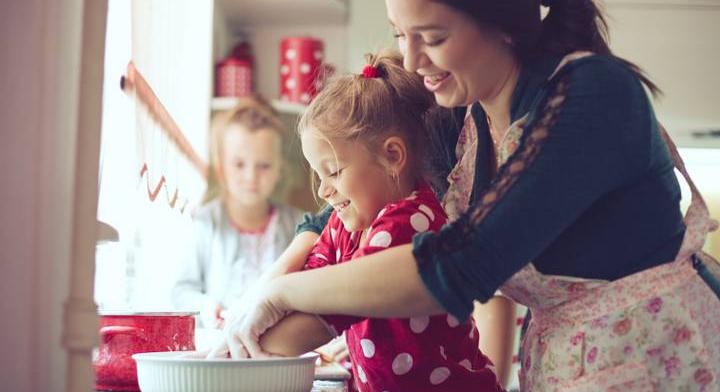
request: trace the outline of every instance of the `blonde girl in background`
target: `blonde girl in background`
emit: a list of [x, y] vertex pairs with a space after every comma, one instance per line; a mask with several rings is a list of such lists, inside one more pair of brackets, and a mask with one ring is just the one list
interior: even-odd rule
[[205, 202], [193, 216], [193, 239], [173, 290], [173, 302], [178, 309], [201, 311], [201, 324], [208, 329], [222, 327], [226, 309], [234, 305], [252, 283], [277, 259], [293, 238], [295, 228], [303, 212], [293, 207], [274, 202], [272, 197], [279, 195], [284, 182], [283, 173], [288, 164], [284, 160], [288, 143], [287, 130], [273, 109], [261, 97], [244, 97], [233, 110], [218, 115], [212, 124], [210, 139], [210, 176]]

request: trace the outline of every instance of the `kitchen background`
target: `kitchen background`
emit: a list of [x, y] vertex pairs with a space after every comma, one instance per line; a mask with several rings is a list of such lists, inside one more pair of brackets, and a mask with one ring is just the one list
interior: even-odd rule
[[[302, 105], [280, 101], [280, 41], [288, 36], [312, 36], [324, 42], [324, 58], [340, 72], [360, 70], [364, 53], [393, 43], [381, 0], [181, 0], [28, 0], [3, 2], [0, 17], [0, 49], [3, 53], [0, 86], [4, 96], [0, 111], [3, 141], [0, 145], [2, 224], [0, 231], [0, 312], [6, 316], [0, 344], [4, 364], [0, 376], [7, 390], [26, 391], [59, 390], [90, 391], [89, 349], [96, 344], [96, 311], [92, 298], [113, 306], [168, 308], [167, 278], [180, 249], [177, 245], [190, 216], [157, 201], [150, 202], [138, 177], [140, 156], [148, 157], [170, 144], [161, 136], [147, 144], [159, 148], [140, 151], [136, 140], [143, 118], [137, 114], [136, 101], [117, 86], [131, 57], [196, 150], [206, 158], [208, 124], [214, 112], [232, 105], [232, 100], [214, 98], [214, 68], [227, 56], [238, 41], [245, 39], [252, 45], [254, 60], [253, 74], [256, 90], [271, 99], [290, 124], [302, 110]], [[693, 133], [720, 129], [720, 77], [716, 72], [720, 57], [720, 0], [605, 0], [614, 51], [640, 64], [666, 93], [656, 104], [658, 116], [673, 134], [715, 217], [720, 216], [720, 139]], [[168, 182], [173, 184], [184, 170], [168, 164], [173, 160], [158, 158], [159, 166], [173, 171]], [[202, 189], [202, 181], [181, 183], [190, 198]], [[720, 256], [720, 234], [716, 233], [706, 245], [710, 252]], [[313, 207], [300, 188], [291, 198], [298, 205]], [[98, 230], [97, 219], [116, 228], [117, 242], [109, 230]]]

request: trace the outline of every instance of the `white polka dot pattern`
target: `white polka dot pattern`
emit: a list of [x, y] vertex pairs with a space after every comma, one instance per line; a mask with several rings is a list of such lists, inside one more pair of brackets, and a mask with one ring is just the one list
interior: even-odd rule
[[296, 50], [292, 49], [290, 49], [286, 51], [285, 55], [286, 59], [291, 60], [293, 60], [297, 55], [297, 54]]
[[402, 353], [397, 355], [393, 361], [392, 366], [393, 373], [398, 376], [406, 374], [412, 369], [413, 363], [413, 359], [411, 355], [407, 353]]
[[287, 79], [285, 84], [287, 89], [293, 89], [296, 87], [296, 83], [295, 79], [290, 78], [288, 79]]
[[380, 211], [377, 216], [377, 218], [379, 218], [386, 212], [386, 208], [384, 208], [381, 210]]
[[358, 364], [357, 369], [358, 377], [362, 383], [367, 383], [367, 378], [363, 368], [359, 365]]
[[282, 75], [286, 75], [289, 74], [290, 71], [290, 67], [287, 65], [282, 65], [280, 69]]
[[443, 359], [447, 360], [447, 356], [445, 352], [445, 348], [444, 346], [440, 346], [439, 348], [440, 354], [443, 358]]
[[307, 63], [302, 63], [300, 66], [300, 72], [303, 74], [307, 74], [310, 72], [311, 68], [311, 66]]
[[415, 317], [410, 319], [409, 322], [410, 328], [414, 333], [419, 334], [425, 331], [429, 324], [430, 320], [429, 316], [422, 316], [420, 317]]
[[381, 231], [373, 235], [369, 242], [369, 245], [375, 247], [383, 247], [385, 248], [390, 246], [392, 242], [392, 237], [390, 233], [386, 231]]
[[363, 354], [366, 358], [372, 358], [375, 354], [375, 345], [371, 340], [367, 339], [361, 339], [360, 342], [361, 347]]
[[424, 213], [429, 217], [431, 221], [434, 221], [435, 220], [435, 216], [432, 210], [427, 206], [423, 204], [419, 206], [418, 209]]
[[440, 367], [433, 370], [430, 376], [430, 383], [433, 385], [438, 385], [446, 381], [449, 377], [451, 373], [447, 367]]
[[459, 365], [467, 369], [468, 370], [472, 370], [472, 368], [470, 360], [466, 359], [465, 359], [461, 361], [460, 360]]
[[410, 217], [410, 221], [411, 225], [416, 232], [421, 233], [426, 231], [430, 228], [430, 223], [427, 217], [423, 214], [418, 212], [414, 214]]

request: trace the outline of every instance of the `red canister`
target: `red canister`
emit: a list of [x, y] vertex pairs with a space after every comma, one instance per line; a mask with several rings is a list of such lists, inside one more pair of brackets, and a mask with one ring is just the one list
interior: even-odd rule
[[253, 90], [253, 63], [254, 61], [250, 44], [246, 42], [241, 42], [234, 47], [231, 55], [217, 63], [215, 71], [215, 96], [222, 97], [240, 97], [252, 94]]
[[97, 351], [93, 356], [93, 366], [95, 374], [95, 389], [101, 391], [140, 391], [137, 379], [137, 373], [135, 361], [131, 358], [132, 354], [146, 352], [175, 351], [194, 351], [195, 312], [159, 312], [157, 313], [100, 313], [100, 345]]
[[313, 98], [322, 87], [321, 69], [324, 58], [324, 45], [322, 41], [311, 37], [290, 37], [282, 40], [280, 46], [280, 99], [284, 101], [306, 104]]

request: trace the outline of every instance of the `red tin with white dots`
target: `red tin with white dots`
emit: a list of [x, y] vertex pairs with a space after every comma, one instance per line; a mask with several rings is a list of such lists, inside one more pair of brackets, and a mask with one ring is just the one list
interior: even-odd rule
[[239, 42], [233, 49], [231, 55], [216, 64], [215, 96], [222, 97], [240, 97], [249, 95], [253, 93], [253, 66], [254, 60], [250, 44], [246, 42]]
[[282, 40], [280, 46], [280, 85], [279, 92], [281, 101], [308, 104], [322, 87], [322, 66], [324, 58], [324, 42], [311, 37], [290, 37]]

